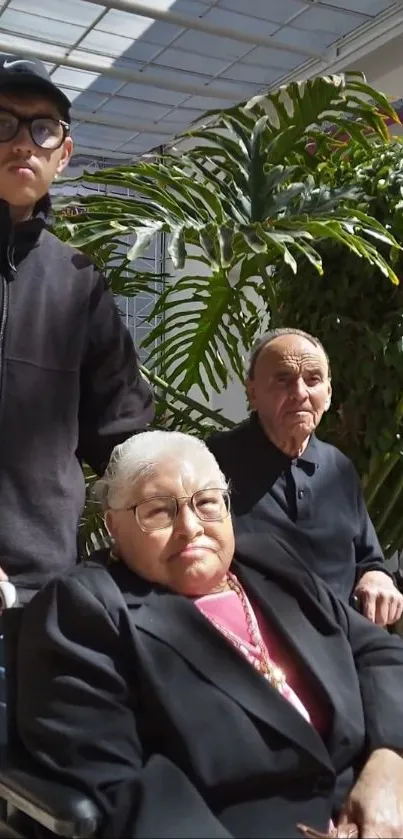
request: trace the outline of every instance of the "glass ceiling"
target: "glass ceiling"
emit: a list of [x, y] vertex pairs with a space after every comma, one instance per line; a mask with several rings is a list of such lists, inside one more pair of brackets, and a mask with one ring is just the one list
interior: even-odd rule
[[0, 51], [33, 53], [45, 60], [54, 80], [73, 102], [73, 130], [77, 153], [84, 155], [125, 161], [165, 144], [209, 108], [225, 107], [279, 83], [301, 68], [320, 67], [320, 59], [326, 60], [330, 50], [361, 29], [365, 34], [370, 24], [403, 6], [390, 0], [136, 0], [38, 0], [0, 0]]

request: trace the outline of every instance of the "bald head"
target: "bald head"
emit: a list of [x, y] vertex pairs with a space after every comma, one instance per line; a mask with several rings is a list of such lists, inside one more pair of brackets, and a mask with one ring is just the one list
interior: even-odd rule
[[330, 360], [321, 342], [317, 337], [297, 328], [277, 328], [269, 331], [265, 333], [256, 340], [252, 348], [250, 356], [248, 374], [248, 378], [253, 378], [255, 366], [257, 359], [263, 349], [278, 338], [291, 335], [295, 336], [299, 336], [306, 339], [315, 346], [321, 348], [327, 359], [329, 374], [330, 376]]
[[257, 411], [261, 423], [267, 435], [280, 449], [293, 456], [303, 451], [326, 410], [330, 407], [331, 389], [328, 360], [322, 345], [304, 334], [288, 331], [272, 337], [261, 346], [254, 358], [252, 373], [248, 378], [246, 385], [251, 409]]

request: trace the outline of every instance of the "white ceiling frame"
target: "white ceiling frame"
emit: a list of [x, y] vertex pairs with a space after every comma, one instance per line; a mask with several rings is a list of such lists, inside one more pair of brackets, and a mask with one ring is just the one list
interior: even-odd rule
[[81, 0], [86, 2], [112, 9], [178, 25], [186, 29], [198, 30], [215, 36], [228, 38], [243, 43], [247, 43], [256, 46], [269, 47], [274, 50], [291, 52], [302, 56], [319, 59], [321, 54], [298, 47], [286, 45], [270, 36], [260, 36], [238, 30], [233, 28], [218, 26], [202, 19], [168, 10], [158, 10], [153, 7], [134, 2], [134, 0]]
[[[83, 33], [73, 45], [67, 50], [65, 54], [68, 55], [79, 48], [81, 43], [92, 30], [95, 27], [101, 22], [103, 18], [107, 13], [108, 10], [105, 7], [97, 16], [94, 21], [91, 22], [84, 31]], [[60, 66], [58, 62], [52, 70], [51, 76], [55, 70]]]
[[[60, 50], [46, 49], [34, 45], [36, 41], [32, 40], [33, 46], [24, 46], [24, 56], [38, 58], [43, 61], [93, 73], [119, 79], [126, 83], [135, 82], [140, 84], [181, 93], [187, 93], [191, 96], [207, 96], [212, 99], [239, 102], [239, 95], [218, 90], [206, 85], [195, 85], [184, 82], [176, 82], [167, 80], [166, 76], [162, 74], [155, 74], [147, 76], [143, 73], [117, 67], [106, 64], [99, 60], [83, 58], [77, 59], [69, 55], [63, 55]], [[6, 53], [15, 50], [11, 36], [9, 40], [0, 40], [0, 52]], [[189, 74], [183, 72], [184, 78]]]
[[358, 61], [379, 47], [384, 45], [394, 38], [403, 35], [403, 0], [398, 0], [393, 7], [378, 16], [376, 21], [365, 24], [357, 29], [357, 31], [338, 40], [327, 50], [319, 61], [311, 60], [305, 63], [278, 79], [270, 88], [275, 89], [284, 84], [297, 80], [302, 81], [314, 76], [339, 72], [354, 61]]
[[[105, 126], [116, 127], [135, 132], [142, 132], [153, 133], [159, 136], [166, 136], [172, 138], [178, 131], [178, 124], [163, 122], [161, 124], [157, 122], [137, 122], [125, 117], [121, 115], [110, 115], [100, 111], [92, 112], [88, 110], [72, 107], [71, 112], [71, 120], [95, 124], [101, 126]], [[133, 100], [133, 106], [137, 104]]]
[[[219, 85], [221, 72], [210, 78], [192, 80], [184, 69], [175, 79], [166, 78], [163, 67], [158, 67], [155, 76], [152, 61], [146, 63], [153, 68], [153, 73], [149, 75], [140, 70], [122, 55], [116, 67], [111, 57], [90, 50], [84, 54], [75, 53], [73, 58], [70, 52], [80, 50], [85, 35], [95, 27], [110, 9], [116, 9], [126, 13], [177, 24], [182, 31], [196, 29], [220, 37], [233, 39], [245, 44], [246, 53], [242, 57], [243, 61], [252, 48], [260, 45], [275, 50], [278, 44], [275, 35], [255, 35], [213, 24], [209, 20], [180, 14], [174, 11], [153, 9], [151, 0], [147, 6], [133, 0], [80, 0], [98, 6], [99, 13], [96, 18], [75, 43], [65, 47], [41, 44], [39, 33], [26, 38], [29, 42], [24, 49], [25, 54], [34, 56], [57, 66], [80, 70], [118, 80], [118, 89], [107, 97], [113, 100], [127, 83], [134, 82], [146, 87], [176, 92], [185, 96], [198, 96], [215, 100], [218, 108], [251, 96], [256, 92], [267, 89], [270, 85], [252, 82], [246, 86], [252, 91], [242, 95]], [[291, 71], [287, 71], [270, 86], [274, 89], [288, 81], [307, 78], [320, 74], [340, 71], [378, 47], [403, 34], [403, 0], [397, 0], [392, 7], [338, 40], [328, 48], [311, 52], [281, 43], [278, 49], [300, 54], [300, 65]], [[154, 143], [160, 147], [161, 143], [169, 145], [174, 136], [184, 130], [184, 126], [169, 120], [169, 111], [159, 121], [142, 121], [136, 103], [122, 115], [96, 110], [92, 111], [81, 107], [79, 96], [76, 108], [72, 105], [72, 119], [80, 125], [92, 124], [94, 128], [94, 146], [98, 145], [96, 141], [96, 127], [122, 128], [133, 135], [128, 141], [119, 139], [113, 149], [88, 147], [87, 142], [92, 139], [91, 131], [82, 134], [82, 143], [77, 143], [75, 154], [125, 162], [135, 159]], [[0, 51], [15, 52], [14, 35], [0, 29]], [[306, 8], [326, 8], [320, 0], [302, 0]], [[283, 23], [295, 27], [300, 12]], [[132, 144], [133, 151], [120, 150], [117, 144]], [[142, 137], [145, 133], [152, 136], [144, 138], [145, 144], [142, 149]], [[2, 11], [9, 5], [10, 0], [5, 0]], [[170, 46], [171, 42], [162, 46], [162, 50]], [[240, 58], [231, 60], [236, 65]], [[84, 79], [77, 87], [85, 85]], [[359, 14], [349, 11], [350, 16]], [[181, 106], [186, 106], [187, 97]], [[337, 9], [337, 0], [333, 2]]]
[[[101, 159], [121, 161], [125, 163], [130, 163], [136, 157], [131, 153], [127, 152], [111, 151], [108, 149], [95, 149], [92, 147], [87, 147], [80, 144], [75, 144], [74, 151], [74, 156], [73, 160], [79, 156], [88, 157], [91, 159]], [[142, 154], [142, 158], [146, 156]], [[155, 155], [151, 156], [155, 158]]]

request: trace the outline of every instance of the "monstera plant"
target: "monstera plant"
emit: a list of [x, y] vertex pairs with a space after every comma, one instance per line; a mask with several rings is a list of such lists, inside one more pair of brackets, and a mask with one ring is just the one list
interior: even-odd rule
[[[207, 113], [202, 124], [186, 132], [161, 158], [141, 159], [130, 166], [83, 173], [84, 182], [106, 186], [106, 194], [97, 193], [59, 201], [56, 231], [71, 243], [91, 253], [108, 274], [113, 289], [121, 295], [149, 289], [159, 282], [159, 296], [151, 318], [158, 321], [143, 344], [150, 349], [146, 373], [156, 385], [159, 397], [158, 422], [203, 434], [213, 424], [224, 428], [232, 423], [206, 407], [211, 392], [224, 390], [232, 377], [243, 377], [245, 352], [265, 325], [298, 325], [323, 337], [333, 359], [334, 409], [323, 432], [354, 458], [373, 501], [381, 496], [375, 481], [384, 487], [394, 471], [403, 474], [397, 435], [401, 421], [393, 378], [398, 375], [398, 333], [400, 245], [400, 184], [392, 183], [393, 164], [382, 164], [382, 155], [390, 153], [400, 162], [400, 147], [391, 143], [387, 123], [398, 119], [385, 96], [368, 86], [362, 74], [321, 77], [289, 85], [226, 110]], [[373, 364], [389, 349], [389, 334], [379, 328], [382, 306], [394, 311], [391, 333], [397, 367], [390, 367], [384, 385], [382, 445], [375, 438], [381, 419], [372, 426], [368, 398], [368, 376], [386, 374], [386, 366]], [[172, 267], [170, 278], [137, 273], [135, 260], [147, 252], [155, 236], [163, 232]], [[356, 373], [359, 433], [350, 419], [354, 414], [354, 387], [344, 394], [345, 351], [338, 356], [348, 318], [361, 326], [349, 336], [349, 386]], [[392, 524], [388, 523], [383, 541], [389, 550], [400, 537], [396, 522], [397, 503], [403, 499], [393, 483]], [[136, 240], [123, 259], [118, 253], [123, 239], [129, 235]], [[126, 187], [131, 197], [108, 195], [108, 187]], [[359, 342], [371, 334], [371, 351], [358, 353]], [[395, 193], [387, 212], [382, 203], [381, 191]], [[377, 311], [377, 322], [365, 323], [372, 305]], [[368, 366], [363, 377], [357, 358]], [[78, 215], [66, 215], [73, 205]], [[360, 309], [362, 295], [367, 308]]]
[[[324, 241], [319, 247], [324, 271], [323, 277], [318, 276], [307, 262], [299, 266], [298, 283], [293, 282], [290, 272], [280, 268], [276, 277], [284, 322], [307, 329], [320, 337], [328, 350], [332, 363], [334, 396], [333, 409], [324, 419], [321, 426], [321, 434], [347, 453], [354, 461], [363, 479], [367, 503], [386, 552], [390, 555], [403, 548], [403, 303], [403, 285], [392, 285], [383, 274], [336, 244]], [[396, 141], [372, 146], [370, 150], [356, 149], [341, 160], [333, 159], [334, 183], [354, 184], [359, 191], [366, 211], [383, 223], [400, 243], [403, 238], [403, 145]], [[403, 277], [403, 260], [398, 251], [394, 259], [394, 269], [399, 277]], [[327, 177], [331, 180], [331, 165], [326, 167]], [[322, 176], [319, 170], [314, 176], [319, 180]]]

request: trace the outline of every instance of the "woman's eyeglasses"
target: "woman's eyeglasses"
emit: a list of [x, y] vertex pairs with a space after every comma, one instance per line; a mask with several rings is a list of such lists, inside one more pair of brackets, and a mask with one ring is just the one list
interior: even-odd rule
[[219, 488], [196, 491], [192, 496], [185, 496], [178, 498], [171, 496], [157, 496], [146, 500], [126, 509], [132, 510], [141, 529], [146, 532], [167, 528], [174, 523], [178, 515], [180, 507], [179, 501], [186, 501], [194, 513], [200, 520], [205, 522], [222, 520], [229, 515], [230, 507], [229, 491]]
[[0, 143], [8, 142], [14, 139], [20, 130], [21, 126], [27, 126], [31, 138], [35, 145], [41, 148], [49, 150], [55, 150], [61, 147], [66, 137], [69, 133], [70, 128], [70, 124], [62, 120], [49, 117], [29, 117], [31, 118], [20, 117], [13, 113], [4, 109], [0, 109]]

